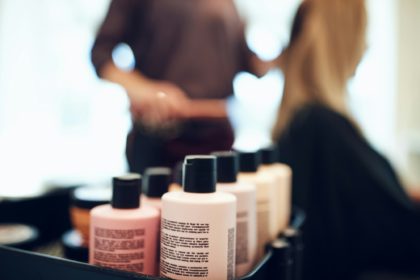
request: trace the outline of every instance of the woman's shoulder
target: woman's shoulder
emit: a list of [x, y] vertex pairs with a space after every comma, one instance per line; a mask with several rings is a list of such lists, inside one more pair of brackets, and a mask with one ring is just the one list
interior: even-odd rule
[[350, 121], [343, 115], [324, 105], [318, 104], [309, 104], [299, 108], [291, 122], [299, 125], [310, 126], [315, 126], [319, 128], [325, 127], [349, 125]]
[[358, 131], [353, 123], [345, 116], [323, 105], [317, 104], [309, 104], [300, 108], [294, 115], [289, 124], [289, 131], [294, 134], [302, 135], [303, 133], [307, 137], [319, 137], [323, 136], [336, 138], [347, 137], [350, 135], [359, 135]]

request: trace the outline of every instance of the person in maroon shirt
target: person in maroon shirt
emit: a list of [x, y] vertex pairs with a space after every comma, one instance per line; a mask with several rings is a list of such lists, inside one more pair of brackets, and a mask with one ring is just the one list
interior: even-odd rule
[[[102, 78], [122, 85], [127, 93], [134, 125], [127, 139], [127, 157], [131, 171], [141, 173], [149, 166], [172, 166], [189, 154], [205, 154], [213, 151], [230, 149], [234, 139], [233, 133], [226, 112], [226, 98], [233, 94], [232, 80], [239, 71], [247, 71], [261, 76], [271, 67], [270, 63], [259, 60], [255, 54], [249, 50], [245, 40], [244, 27], [232, 0], [113, 0], [98, 33], [92, 49], [91, 58], [97, 73]], [[112, 52], [118, 43], [125, 43], [131, 47], [135, 58], [135, 69], [127, 72], [117, 68], [112, 59]]]

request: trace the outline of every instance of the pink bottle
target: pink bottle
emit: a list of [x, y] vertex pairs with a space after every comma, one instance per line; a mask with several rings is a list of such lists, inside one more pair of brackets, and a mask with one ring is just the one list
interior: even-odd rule
[[113, 178], [113, 194], [111, 204], [97, 206], [91, 210], [89, 263], [96, 265], [151, 275], [157, 275], [157, 256], [160, 219], [159, 211], [152, 207], [144, 205], [140, 207], [140, 201], [139, 201], [141, 177], [137, 174], [126, 174], [128, 175]]
[[171, 179], [171, 169], [164, 167], [152, 167], [145, 170], [142, 182], [142, 194], [141, 199], [142, 205], [148, 205], [157, 208], [160, 212], [161, 210], [162, 203], [161, 198], [168, 191]]

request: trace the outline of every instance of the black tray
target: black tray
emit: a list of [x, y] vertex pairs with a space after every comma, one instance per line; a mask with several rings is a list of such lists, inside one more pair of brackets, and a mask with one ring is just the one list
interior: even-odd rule
[[[146, 276], [138, 274], [100, 267], [65, 259], [3, 246], [0, 246], [0, 279], [7, 280], [39, 279], [46, 280], [77, 280], [81, 279], [98, 280], [123, 280], [132, 279], [155, 280], [164, 278]], [[255, 268], [253, 271], [240, 279], [247, 279], [257, 280], [268, 279], [266, 274], [271, 257], [271, 252], [268, 252]]]
[[[153, 277], [101, 267], [91, 265], [66, 259], [8, 247], [0, 245], [0, 280], [40, 279], [45, 280], [77, 280], [81, 279], [96, 280], [125, 280], [130, 279], [157, 280], [166, 278]], [[266, 254], [249, 274], [237, 279], [250, 280], [256, 280], [273, 279], [277, 265], [273, 262], [272, 253], [269, 248]], [[305, 218], [305, 213], [294, 206], [290, 226], [296, 228], [300, 228], [304, 222]], [[57, 197], [63, 197], [63, 209], [68, 209], [67, 196], [60, 193], [53, 201], [58, 201]], [[12, 217], [8, 215], [2, 215], [3, 220], [14, 221], [18, 220], [20, 222], [22, 218], [20, 216]], [[45, 205], [45, 203], [31, 202], [30, 207], [23, 207], [27, 209], [40, 209], [34, 206]], [[3, 214], [17, 213], [10, 211], [0, 211]], [[69, 221], [66, 221], [62, 228], [68, 228]], [[13, 209], [22, 209], [16, 205], [14, 205]], [[25, 205], [18, 203], [19, 206]], [[7, 204], [3, 204], [2, 206], [7, 206]]]

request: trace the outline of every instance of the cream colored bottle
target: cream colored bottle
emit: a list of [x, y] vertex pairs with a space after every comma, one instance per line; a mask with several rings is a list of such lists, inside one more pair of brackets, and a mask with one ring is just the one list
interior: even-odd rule
[[259, 169], [259, 172], [269, 174], [267, 175], [275, 178], [275, 186], [276, 198], [274, 203], [277, 214], [275, 231], [273, 232], [274, 236], [271, 237], [274, 238], [288, 227], [290, 219], [291, 211], [291, 193], [292, 171], [288, 165], [279, 163], [276, 162], [276, 146], [270, 146], [260, 150], [261, 155], [262, 159], [262, 163]]
[[157, 275], [157, 258], [159, 227], [160, 222], [158, 209], [145, 205], [140, 206], [139, 196], [140, 192], [140, 175], [136, 174], [127, 175], [113, 178], [113, 191], [111, 203], [95, 207], [91, 211], [89, 253], [89, 263], [95, 265], [130, 271], [150, 275]]
[[212, 156], [186, 156], [184, 163], [183, 192], [167, 192], [162, 198], [161, 245], [161, 276], [173, 279], [215, 279], [219, 280], [235, 278], [235, 242], [236, 220], [236, 198], [232, 194], [216, 192], [216, 158]]
[[260, 260], [264, 255], [266, 246], [272, 239], [272, 234], [274, 230], [274, 226], [276, 217], [273, 215], [276, 213], [273, 209], [274, 205], [274, 182], [272, 177], [257, 172], [261, 161], [260, 154], [257, 152], [239, 152], [239, 168], [238, 181], [256, 185], [257, 197], [257, 260]]
[[224, 152], [215, 152], [211, 154], [217, 157], [217, 191], [226, 192], [235, 195], [237, 200], [236, 229], [236, 277], [241, 277], [251, 271], [256, 262], [257, 250], [257, 233], [256, 210], [256, 187], [252, 184], [241, 182], [237, 182], [237, 176], [239, 168], [238, 156], [236, 152], [226, 151]]

